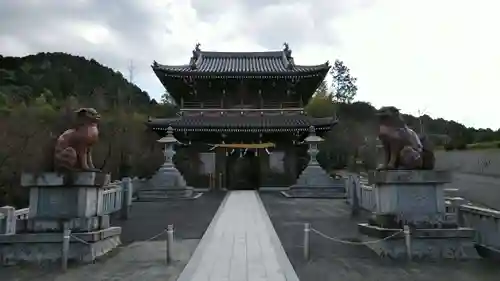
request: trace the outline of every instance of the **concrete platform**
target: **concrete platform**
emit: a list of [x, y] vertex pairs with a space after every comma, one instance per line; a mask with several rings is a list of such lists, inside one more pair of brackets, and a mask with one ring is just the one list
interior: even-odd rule
[[257, 191], [230, 191], [226, 196], [188, 264], [179, 277], [178, 281], [224, 280], [231, 281], [298, 281], [298, 278], [281, 244], [268, 215], [264, 208]]

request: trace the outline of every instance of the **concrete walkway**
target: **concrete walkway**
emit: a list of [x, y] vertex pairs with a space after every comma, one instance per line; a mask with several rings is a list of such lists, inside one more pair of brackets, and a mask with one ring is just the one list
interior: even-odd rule
[[286, 255], [272, 224], [256, 191], [231, 191], [226, 196], [188, 264], [179, 277], [177, 281], [298, 281], [298, 277]]

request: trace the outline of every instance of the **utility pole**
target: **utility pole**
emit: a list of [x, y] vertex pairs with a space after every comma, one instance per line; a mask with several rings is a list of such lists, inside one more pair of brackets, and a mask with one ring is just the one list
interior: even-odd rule
[[[133, 60], [130, 60], [129, 62], [128, 71], [129, 77], [129, 82], [133, 84], [134, 82], [134, 78], [135, 66]], [[131, 92], [128, 92], [127, 95], [128, 101], [128, 105], [131, 106]]]
[[422, 109], [424, 110], [420, 109], [417, 111], [419, 118], [418, 116], [420, 129], [420, 134], [423, 135], [425, 130], [424, 129], [422, 117], [426, 114], [425, 111], [426, 113], [426, 108]]

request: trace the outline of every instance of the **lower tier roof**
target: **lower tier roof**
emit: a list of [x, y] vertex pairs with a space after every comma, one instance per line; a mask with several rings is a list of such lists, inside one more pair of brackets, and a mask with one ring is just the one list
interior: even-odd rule
[[261, 132], [265, 133], [280, 132], [308, 131], [311, 126], [315, 127], [316, 131], [326, 131], [331, 129], [338, 121], [333, 117], [315, 118], [305, 115], [297, 114], [295, 115], [283, 115], [243, 116], [183, 116], [175, 118], [163, 118], [152, 119], [148, 121], [147, 125], [153, 129], [158, 131], [167, 130], [168, 127], [172, 127], [174, 131], [197, 132]]

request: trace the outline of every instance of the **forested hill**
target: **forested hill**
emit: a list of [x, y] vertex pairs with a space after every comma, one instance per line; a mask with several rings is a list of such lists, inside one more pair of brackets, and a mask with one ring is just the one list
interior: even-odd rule
[[[0, 55], [0, 109], [21, 104], [29, 105], [38, 100], [50, 104], [53, 109], [58, 110], [70, 98], [75, 98], [80, 105], [89, 105], [105, 111], [115, 108], [126, 106], [133, 111], [139, 111], [144, 114], [153, 116], [174, 114], [175, 108], [165, 105], [158, 107], [147, 93], [125, 79], [121, 73], [102, 65], [95, 60], [63, 53], [39, 53], [23, 57], [4, 57]], [[438, 144], [448, 143], [451, 139], [457, 147], [468, 143], [500, 141], [500, 131], [480, 130], [466, 127], [456, 122], [442, 119], [433, 119], [428, 116], [417, 118], [406, 114], [405, 119], [410, 126], [418, 131], [422, 130], [434, 136], [434, 142]], [[328, 95], [328, 88], [324, 82], [318, 89], [318, 94], [310, 102], [307, 109], [312, 116], [331, 116], [335, 112], [345, 126], [361, 128], [375, 120], [375, 108], [364, 102], [340, 102], [330, 97], [335, 95]], [[347, 67], [341, 63], [338, 66], [348, 71]]]
[[107, 108], [120, 102], [141, 106], [148, 106], [152, 101], [147, 93], [125, 79], [122, 74], [102, 65], [93, 59], [89, 60], [83, 57], [62, 53], [39, 53], [23, 57], [4, 57], [0, 55], [0, 103], [23, 103], [28, 104], [42, 95], [49, 104], [55, 105], [72, 96], [85, 103], [99, 100], [100, 103], [106, 103]]
[[[403, 114], [404, 119], [409, 126], [419, 133], [424, 133], [430, 137], [434, 144], [440, 146], [445, 145], [449, 148], [454, 148], [463, 149], [466, 145], [480, 143], [482, 147], [487, 143], [491, 144], [495, 148], [499, 146], [500, 136], [500, 130], [482, 129], [467, 127], [457, 122], [438, 118], [434, 119], [427, 115], [419, 117]], [[371, 130], [375, 127], [377, 109], [368, 103], [360, 101], [348, 103], [340, 103], [335, 101], [331, 94], [328, 93], [324, 85], [317, 89], [318, 91], [306, 108], [309, 114], [316, 117], [329, 116], [336, 114], [340, 121], [340, 128], [337, 128], [336, 134], [349, 134], [352, 141], [353, 131], [358, 131], [358, 138], [368, 135]]]

